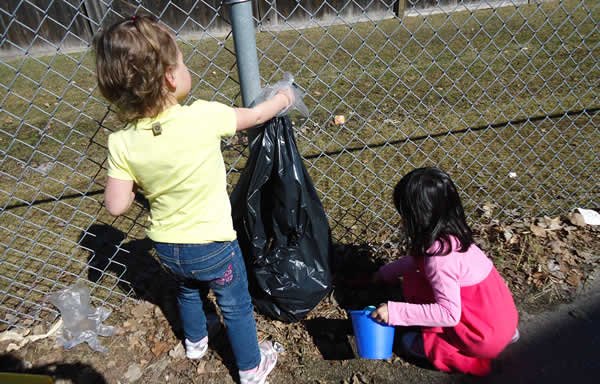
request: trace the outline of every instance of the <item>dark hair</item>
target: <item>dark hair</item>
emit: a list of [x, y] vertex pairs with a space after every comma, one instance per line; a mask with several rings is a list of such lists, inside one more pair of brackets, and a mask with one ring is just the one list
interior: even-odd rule
[[[408, 240], [408, 253], [414, 256], [423, 256], [446, 255], [452, 250], [451, 236], [456, 237], [460, 243], [459, 252], [465, 252], [473, 242], [472, 232], [466, 222], [464, 211], [459, 195], [454, 184], [448, 174], [437, 168], [418, 168], [405, 175], [398, 183], [394, 189], [393, 198], [395, 206], [404, 221], [404, 225]], [[436, 241], [440, 241], [440, 246], [430, 252], [428, 251]]]
[[96, 70], [99, 89], [102, 95], [116, 107], [120, 118], [128, 122], [144, 117], [152, 117], [161, 112], [167, 102], [168, 92], [164, 84], [164, 77], [168, 68], [177, 64], [177, 46], [174, 38], [168, 29], [151, 16], [134, 16], [116, 23], [104, 31], [100, 32], [94, 39], [94, 45], [96, 56]]

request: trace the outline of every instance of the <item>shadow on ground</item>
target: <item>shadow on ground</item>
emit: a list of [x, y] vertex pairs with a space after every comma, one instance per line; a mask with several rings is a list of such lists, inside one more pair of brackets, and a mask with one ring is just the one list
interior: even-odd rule
[[[338, 305], [346, 311], [363, 309], [367, 306], [375, 306], [390, 299], [401, 300], [401, 291], [400, 287], [375, 286], [372, 282], [372, 274], [381, 266], [380, 262], [374, 260], [371, 249], [367, 244], [357, 245], [348, 245], [336, 244], [332, 256], [333, 285], [334, 289], [332, 295]], [[356, 352], [353, 347], [353, 334], [352, 323], [350, 319], [330, 319], [323, 316], [301, 321], [317, 347], [323, 359], [330, 361], [341, 361], [356, 359]]]
[[519, 342], [508, 347], [498, 360], [496, 369], [491, 376], [478, 381], [484, 383], [569, 383], [588, 383], [597, 382], [600, 377], [600, 323], [600, 294], [597, 289], [572, 304], [560, 306], [556, 311], [537, 314], [522, 322], [522, 336]]
[[350, 245], [343, 245], [339, 244], [334, 246], [334, 250], [332, 258], [332, 265], [334, 285], [334, 298], [341, 308], [347, 310], [362, 309], [367, 306], [371, 305], [376, 306], [381, 303], [390, 300], [401, 300], [402, 296], [400, 285], [396, 286], [385, 286], [372, 284], [372, 274], [376, 272], [383, 263], [375, 259], [370, 246], [366, 244]]
[[81, 233], [79, 243], [90, 251], [88, 259], [88, 279], [93, 282], [99, 282], [106, 273], [117, 277], [119, 289], [126, 294], [130, 294], [133, 298], [147, 301], [156, 305], [160, 308], [176, 335], [181, 338], [182, 332], [176, 304], [176, 283], [172, 276], [161, 267], [159, 262], [151, 255], [152, 243], [151, 239], [136, 239], [123, 243], [127, 236], [122, 232], [108, 225], [100, 224], [94, 224]]
[[[123, 243], [127, 235], [109, 225], [95, 224], [81, 233], [79, 243], [90, 251], [88, 259], [88, 279], [93, 282], [99, 282], [107, 272], [118, 278], [119, 289], [126, 294], [130, 292], [133, 299], [144, 300], [154, 304], [160, 308], [178, 337], [182, 334], [176, 299], [177, 289], [177, 284], [173, 276], [162, 267], [159, 262], [151, 253], [153, 242], [148, 238], [136, 239]], [[212, 301], [205, 299], [204, 308], [206, 313], [214, 313], [216, 310]], [[209, 290], [207, 285], [199, 284], [198, 287], [203, 297], [207, 297]]]
[[[68, 380], [69, 383], [78, 384], [108, 384], [103, 375], [88, 364], [80, 363], [54, 363], [27, 368], [24, 362], [19, 358], [14, 355], [8, 353], [0, 355], [0, 372], [7, 373], [16, 373], [38, 375], [45, 375], [50, 376], [55, 380]], [[18, 383], [27, 383], [32, 381], [22, 378], [22, 381], [14, 381]]]
[[339, 319], [329, 319], [320, 317], [303, 321], [303, 323], [311, 337], [313, 342], [321, 354], [324, 360], [350, 360], [356, 358], [350, 340], [352, 333], [353, 335], [351, 320]]

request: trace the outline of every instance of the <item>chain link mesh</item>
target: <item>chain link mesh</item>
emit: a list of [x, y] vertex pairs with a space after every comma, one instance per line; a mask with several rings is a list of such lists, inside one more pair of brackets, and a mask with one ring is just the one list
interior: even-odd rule
[[[292, 72], [306, 94], [305, 101], [311, 112], [309, 119], [294, 117], [299, 147], [328, 214], [335, 242], [381, 244], [393, 235], [398, 222], [390, 200], [393, 184], [413, 167], [436, 165], [448, 170], [460, 189], [468, 212], [493, 208], [495, 217], [561, 214], [577, 206], [597, 208], [600, 142], [598, 104], [600, 4], [596, 0], [487, 2], [375, 1], [264, 1], [254, 2], [257, 30], [257, 51], [263, 83], [278, 81], [284, 72]], [[93, 297], [103, 305], [117, 306], [128, 297], [144, 298], [161, 284], [152, 278], [160, 270], [144, 237], [146, 208], [142, 200], [122, 217], [112, 218], [102, 207], [107, 134], [122, 127], [96, 89], [90, 41], [99, 28], [123, 16], [142, 11], [159, 17], [177, 36], [195, 84], [188, 101], [200, 98], [241, 105], [235, 55], [227, 13], [219, 1], [147, 1], [67, 0], [41, 1], [7, 0], [0, 5], [2, 33], [0, 44], [0, 144], [1, 152], [0, 189], [0, 329], [52, 321], [58, 313], [45, 302], [45, 295], [83, 278], [91, 282]], [[230, 186], [234, 185], [246, 159], [247, 138], [239, 135], [223, 143]]]

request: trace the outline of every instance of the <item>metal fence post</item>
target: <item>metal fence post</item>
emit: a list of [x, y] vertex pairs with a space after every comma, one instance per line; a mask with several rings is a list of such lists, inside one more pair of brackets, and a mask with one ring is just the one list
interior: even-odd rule
[[256, 45], [255, 29], [252, 10], [252, 3], [248, 0], [224, 0], [223, 4], [229, 7], [235, 48], [243, 103], [247, 107], [251, 103], [258, 94], [260, 90], [260, 76], [258, 64]]

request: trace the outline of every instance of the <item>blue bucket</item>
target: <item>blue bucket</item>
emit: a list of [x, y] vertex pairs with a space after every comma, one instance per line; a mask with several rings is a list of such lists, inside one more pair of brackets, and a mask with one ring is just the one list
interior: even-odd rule
[[385, 325], [376, 321], [370, 316], [375, 307], [369, 306], [362, 310], [357, 310], [349, 311], [352, 321], [353, 328], [358, 354], [361, 358], [370, 359], [388, 359], [392, 357], [392, 350], [395, 330], [393, 326]]

